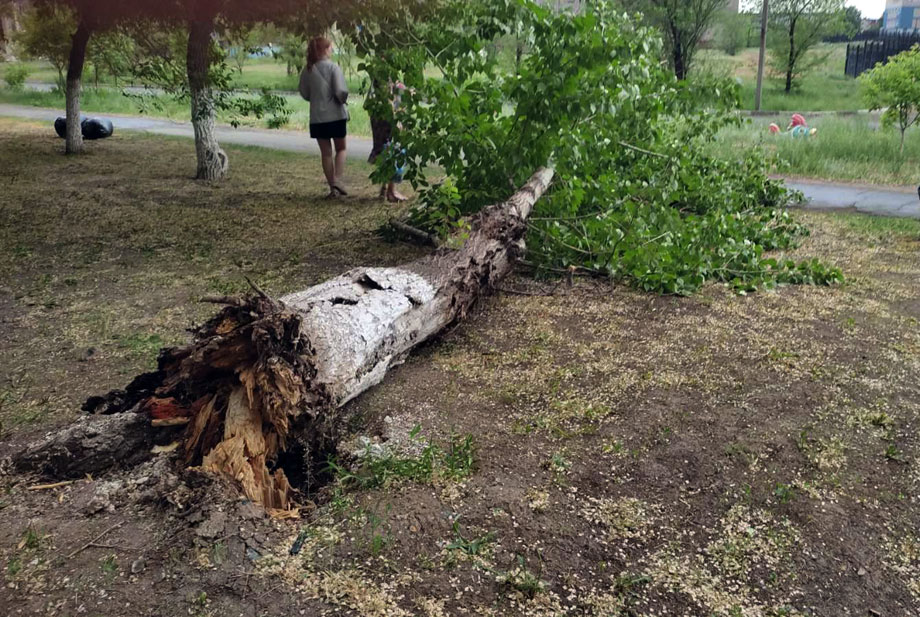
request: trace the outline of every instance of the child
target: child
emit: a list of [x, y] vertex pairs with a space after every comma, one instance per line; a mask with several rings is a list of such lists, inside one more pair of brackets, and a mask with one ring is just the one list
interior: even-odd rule
[[[399, 145], [392, 142], [392, 127], [388, 120], [372, 120], [375, 144], [368, 161], [374, 163], [379, 155], [395, 148], [399, 150]], [[404, 165], [397, 163], [394, 175], [388, 184], [381, 186], [380, 197], [385, 198], [391, 203], [397, 203], [407, 201], [406, 197], [396, 190], [396, 185], [402, 182], [405, 170]], [[389, 89], [392, 96], [391, 103], [394, 114], [400, 108], [402, 92], [407, 87], [398, 81], [395, 85], [391, 83]], [[397, 153], [405, 157], [406, 149], [400, 149]]]

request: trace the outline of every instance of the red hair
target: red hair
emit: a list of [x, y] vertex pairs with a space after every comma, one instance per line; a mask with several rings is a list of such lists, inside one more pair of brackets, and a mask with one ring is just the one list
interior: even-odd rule
[[332, 41], [324, 37], [316, 37], [309, 42], [307, 50], [307, 69], [311, 70], [315, 64], [324, 58], [325, 54], [332, 46]]

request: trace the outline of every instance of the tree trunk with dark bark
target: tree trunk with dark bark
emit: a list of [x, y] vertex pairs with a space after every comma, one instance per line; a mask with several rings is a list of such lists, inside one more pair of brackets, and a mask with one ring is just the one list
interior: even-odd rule
[[229, 163], [226, 153], [221, 149], [216, 136], [216, 115], [213, 91], [209, 79], [212, 45], [211, 39], [214, 27], [214, 17], [198, 17], [189, 23], [189, 32], [187, 56], [187, 71], [191, 101], [191, 121], [194, 129], [197, 163], [196, 179], [215, 181], [222, 180], [228, 171]]
[[794, 18], [790, 23], [789, 38], [789, 43], [790, 47], [786, 74], [785, 91], [787, 94], [791, 92], [793, 83], [793, 78], [796, 61], [795, 37], [796, 21]]
[[82, 78], [87, 47], [92, 31], [88, 24], [82, 20], [72, 38], [72, 42], [69, 59], [66, 82], [66, 145], [65, 150], [67, 154], [79, 154], [83, 152], [83, 143], [80, 108], [80, 101], [82, 85]]
[[671, 34], [673, 41], [673, 56], [672, 60], [674, 65], [674, 71], [677, 79], [682, 80], [686, 78], [686, 65], [684, 51], [682, 44], [681, 31], [674, 25], [671, 26]]
[[[377, 383], [415, 347], [464, 317], [475, 301], [507, 275], [522, 250], [527, 217], [552, 180], [552, 169], [541, 169], [507, 202], [487, 208], [474, 218], [468, 239], [460, 249], [442, 249], [423, 259], [395, 268], [358, 268], [318, 286], [274, 300], [262, 293], [247, 299], [219, 299], [229, 305], [197, 331], [190, 346], [161, 351], [158, 372], [138, 376], [126, 390], [88, 400], [84, 409], [95, 414], [13, 458], [19, 470], [36, 470], [53, 477], [99, 473], [129, 452], [149, 457], [154, 444], [166, 449], [172, 446], [181, 463], [234, 479], [248, 498], [270, 509], [287, 510], [296, 506], [297, 494], [290, 481], [313, 477], [313, 461], [337, 439], [342, 427], [342, 414], [335, 411]], [[137, 431], [139, 416], [146, 430]]]

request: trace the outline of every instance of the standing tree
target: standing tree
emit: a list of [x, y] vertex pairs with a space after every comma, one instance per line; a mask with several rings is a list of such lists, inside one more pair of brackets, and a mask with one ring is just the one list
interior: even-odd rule
[[862, 31], [862, 14], [859, 8], [852, 6], [845, 7], [845, 29], [844, 33], [849, 37], [854, 37]]
[[62, 92], [65, 87], [64, 72], [67, 66], [70, 50], [70, 41], [76, 26], [73, 14], [68, 8], [49, 3], [32, 7], [23, 14], [21, 28], [14, 36], [14, 40], [24, 56], [47, 60], [58, 73], [57, 86]]
[[[197, 179], [216, 181], [226, 176], [229, 164], [228, 157], [219, 144], [216, 131], [216, 111], [226, 104], [232, 84], [226, 66], [224, 54], [214, 38], [222, 32], [261, 23], [282, 23], [296, 15], [303, 15], [307, 18], [318, 19], [325, 7], [316, 0], [262, 0], [255, 2], [248, 0], [168, 0], [151, 10], [159, 20], [186, 27], [188, 33], [186, 57], [186, 85], [191, 104], [191, 119], [194, 129], [197, 160]], [[246, 113], [261, 115], [267, 107], [256, 104], [244, 103]], [[278, 106], [282, 99], [264, 93], [263, 100], [268, 107]], [[213, 70], [214, 64], [220, 64], [219, 70]]]
[[826, 37], [845, 32], [845, 19], [844, 0], [772, 0], [771, 5], [770, 23], [771, 33], [771, 63], [775, 72], [785, 76], [785, 92], [791, 92], [797, 78], [806, 73], [824, 60], [826, 56], [809, 53]]
[[881, 119], [884, 126], [898, 126], [900, 133], [900, 151], [903, 155], [906, 131], [920, 120], [920, 46], [915, 46], [910, 50], [902, 53], [890, 59], [887, 64], [879, 65], [859, 77], [864, 89], [864, 97], [872, 110], [886, 109]]
[[650, 24], [658, 28], [662, 33], [670, 66], [678, 79], [685, 79], [690, 71], [695, 54], [704, 36], [713, 27], [720, 12], [726, 5], [726, 0], [624, 0], [623, 4], [629, 9], [643, 13]]
[[727, 10], [721, 11], [718, 19], [716, 40], [720, 48], [729, 55], [734, 56], [743, 48], [748, 47], [755, 24], [755, 18], [749, 13], [738, 13]]
[[41, 0], [31, 14], [35, 24], [46, 24], [44, 29], [27, 37], [32, 45], [47, 48], [43, 56], [50, 59], [58, 70], [60, 88], [63, 75], [63, 66], [67, 68], [65, 89], [67, 129], [65, 150], [67, 154], [77, 154], [83, 152], [83, 142], [80, 118], [80, 100], [83, 73], [89, 42], [94, 32], [111, 28], [122, 18], [131, 14], [132, 2], [121, 0]]

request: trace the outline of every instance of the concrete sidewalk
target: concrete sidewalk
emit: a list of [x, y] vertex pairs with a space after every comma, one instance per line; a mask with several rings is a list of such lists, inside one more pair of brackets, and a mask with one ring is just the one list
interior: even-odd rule
[[[821, 210], [850, 210], [880, 216], [914, 218], [920, 219], [920, 199], [916, 191], [815, 181], [785, 179], [786, 185], [803, 193], [807, 201], [802, 207]], [[219, 142], [226, 144], [253, 146], [286, 151], [318, 155], [319, 151], [315, 141], [310, 139], [306, 131], [246, 129], [237, 129], [227, 126], [220, 126], [217, 131]], [[99, 114], [113, 121], [116, 131], [138, 131], [161, 135], [193, 138], [194, 134], [190, 123], [145, 117]], [[18, 117], [48, 123], [51, 132], [51, 123], [64, 112], [56, 110], [14, 105], [0, 104], [0, 116]], [[350, 137], [348, 143], [350, 156], [367, 159], [371, 151], [372, 141], [366, 138]]]
[[[320, 155], [315, 140], [310, 139], [307, 131], [277, 130], [242, 128], [237, 129], [219, 124], [217, 131], [218, 140], [222, 143], [227, 144], [261, 147], [285, 151]], [[111, 120], [115, 126], [116, 136], [119, 131], [137, 131], [160, 135], [194, 138], [192, 123], [147, 117], [127, 116], [87, 112], [83, 115], [104, 117]], [[49, 131], [53, 132], [51, 125], [57, 117], [64, 115], [63, 110], [58, 110], [16, 105], [0, 104], [0, 116], [15, 117], [49, 123]], [[372, 146], [371, 139], [349, 136], [348, 145], [350, 156], [365, 159], [369, 156]]]
[[[916, 189], [900, 191], [894, 188], [885, 188], [866, 185], [852, 185], [817, 181], [784, 179], [786, 187], [803, 192], [807, 201], [803, 206], [810, 209], [823, 210], [851, 210], [862, 213], [890, 217], [915, 218], [920, 220], [920, 198]], [[920, 183], [920, 170], [918, 170], [918, 183]]]

